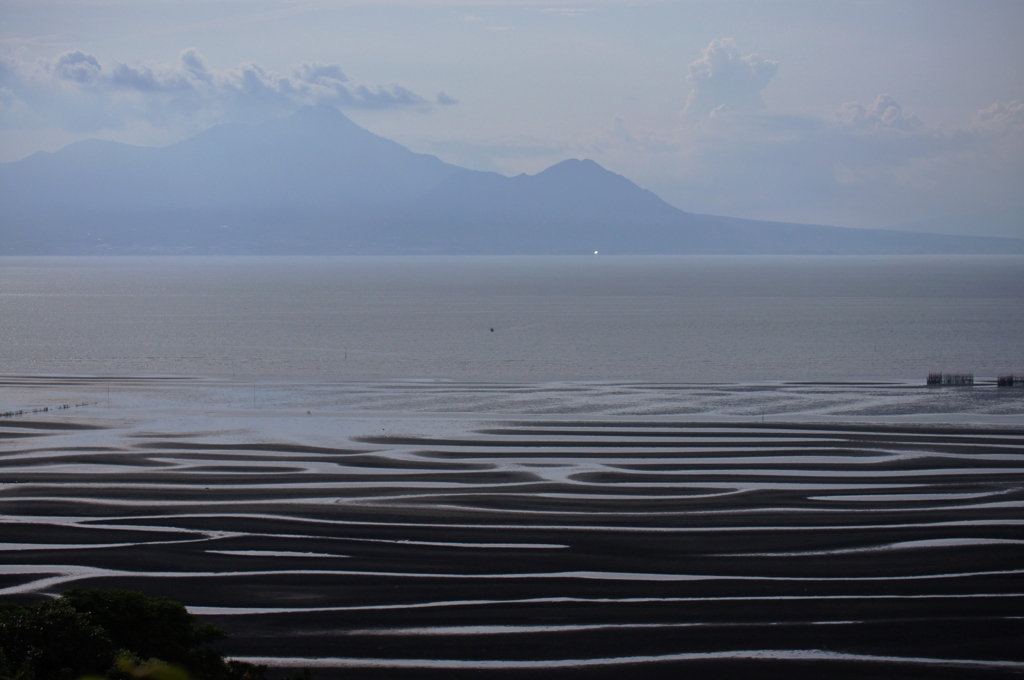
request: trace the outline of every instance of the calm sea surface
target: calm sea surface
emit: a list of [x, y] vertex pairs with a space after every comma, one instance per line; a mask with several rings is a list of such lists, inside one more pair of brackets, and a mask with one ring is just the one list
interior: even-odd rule
[[1024, 257], [594, 257], [240, 258], [0, 258], [0, 374], [181, 375], [248, 379], [313, 381], [441, 379], [464, 381], [606, 381], [723, 382], [777, 380], [923, 379], [929, 371], [971, 371], [981, 378], [1024, 369]]

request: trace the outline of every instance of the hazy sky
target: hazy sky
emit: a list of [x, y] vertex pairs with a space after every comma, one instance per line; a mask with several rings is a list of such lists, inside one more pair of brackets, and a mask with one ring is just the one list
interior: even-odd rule
[[984, 216], [979, 225], [961, 221], [963, 231], [1000, 229], [1024, 238], [1024, 2], [851, 2], [694, 2], [495, 2], [292, 0], [0, 0], [0, 161], [11, 161], [91, 136], [154, 146], [172, 143], [218, 122], [265, 120], [317, 101], [333, 102], [364, 128], [450, 162], [509, 174], [534, 173], [566, 157], [590, 157], [688, 211], [853, 226], [880, 226], [941, 216]]

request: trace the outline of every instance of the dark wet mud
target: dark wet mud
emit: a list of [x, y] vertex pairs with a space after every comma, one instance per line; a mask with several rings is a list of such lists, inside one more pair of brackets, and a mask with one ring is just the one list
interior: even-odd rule
[[983, 678], [1024, 675], [1024, 430], [993, 426], [636, 421], [604, 419], [465, 420], [460, 432], [338, 436], [335, 442], [253, 441], [231, 434], [110, 432], [66, 415], [63, 421], [6, 420], [0, 459], [0, 594], [22, 602], [72, 586], [120, 587], [173, 597], [233, 634], [224, 647], [234, 656], [280, 667], [311, 666], [319, 678], [602, 677], [780, 678]]

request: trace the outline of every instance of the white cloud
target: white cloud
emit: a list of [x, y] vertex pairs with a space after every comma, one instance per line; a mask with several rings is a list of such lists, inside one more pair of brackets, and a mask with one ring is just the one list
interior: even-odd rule
[[692, 88], [687, 100], [685, 113], [700, 116], [722, 111], [723, 107], [735, 111], [755, 111], [765, 107], [761, 94], [778, 69], [778, 63], [755, 54], [743, 56], [732, 38], [712, 41], [703, 51], [702, 58], [690, 64], [687, 79]]
[[1024, 100], [1014, 100], [1008, 104], [998, 101], [988, 108], [978, 111], [972, 123], [972, 127], [977, 130], [983, 130], [993, 133], [1014, 131], [1018, 133], [1024, 133]]
[[[142, 120], [162, 127], [173, 124], [175, 117], [186, 128], [195, 129], [225, 120], [254, 119], [283, 114], [305, 104], [326, 103], [344, 108], [383, 109], [432, 106], [429, 101], [402, 85], [373, 85], [357, 83], [347, 76], [338, 64], [302, 63], [286, 75], [267, 71], [257, 63], [243, 63], [227, 70], [211, 70], [202, 55], [192, 47], [183, 51], [177, 62], [135, 65], [119, 62], [108, 67], [82, 50], [66, 52], [53, 59], [29, 64], [10, 59], [0, 60], [0, 85], [8, 94], [3, 99], [23, 102], [35, 115], [18, 117], [22, 124], [29, 120], [37, 127], [53, 126], [83, 132], [120, 129]], [[446, 94], [436, 101], [449, 106], [457, 101]], [[0, 124], [13, 124], [12, 118], [0, 116]]]
[[923, 126], [921, 119], [914, 115], [905, 115], [901, 106], [890, 94], [880, 94], [872, 104], [865, 106], [857, 102], [844, 103], [834, 116], [836, 120], [846, 125], [857, 128], [885, 127], [904, 130], [917, 130]]
[[207, 82], [211, 82], [213, 77], [209, 71], [205, 60], [201, 54], [194, 48], [187, 48], [180, 54], [181, 65], [184, 70], [194, 78], [200, 81]]
[[62, 54], [56, 61], [49, 65], [50, 69], [58, 78], [83, 84], [95, 82], [100, 76], [101, 66], [95, 57], [78, 50]]

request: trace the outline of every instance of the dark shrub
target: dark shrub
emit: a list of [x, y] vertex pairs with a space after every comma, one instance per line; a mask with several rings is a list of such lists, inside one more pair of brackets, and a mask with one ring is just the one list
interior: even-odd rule
[[227, 636], [226, 632], [216, 626], [198, 622], [180, 602], [161, 597], [149, 597], [139, 592], [120, 590], [84, 590], [76, 588], [66, 591], [60, 598], [24, 606], [0, 603], [0, 680], [74, 680], [87, 676], [121, 680], [133, 677], [170, 678], [190, 677], [194, 680], [266, 680], [266, 667], [238, 661], [225, 660], [223, 653], [207, 645]]
[[63, 593], [61, 599], [76, 610], [89, 615], [94, 623], [102, 627], [120, 648], [129, 650], [141, 659], [155, 658], [189, 668], [206, 665], [208, 661], [203, 646], [226, 637], [227, 633], [214, 625], [198, 623], [182, 603], [163, 597], [149, 597], [140, 592], [121, 590], [85, 590], [74, 588]]
[[0, 654], [6, 668], [0, 668], [1, 677], [16, 677], [20, 674], [26, 680], [74, 680], [84, 674], [105, 672], [111, 665], [116, 648], [105, 630], [93, 622], [89, 616], [78, 611], [62, 600], [53, 600], [26, 607], [6, 605], [0, 610]]

